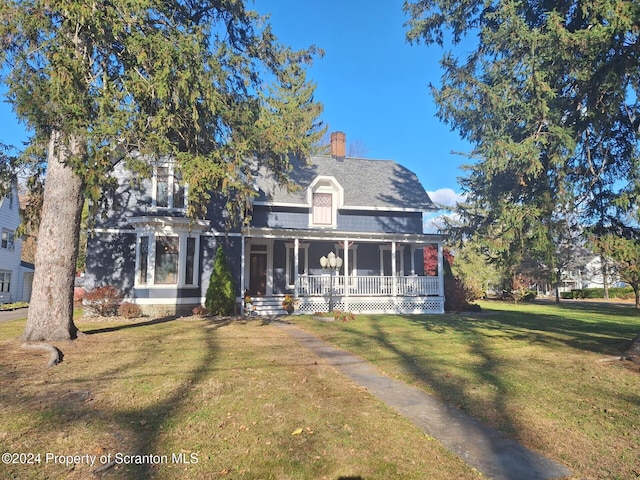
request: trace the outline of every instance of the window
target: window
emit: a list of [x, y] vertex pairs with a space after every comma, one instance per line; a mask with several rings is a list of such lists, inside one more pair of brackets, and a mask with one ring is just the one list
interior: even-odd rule
[[149, 244], [149, 236], [141, 236], [140, 239], [139, 269], [139, 284], [146, 284], [148, 277], [148, 266]]
[[0, 293], [5, 293], [10, 291], [11, 277], [11, 272], [4, 272], [0, 271]]
[[169, 234], [150, 231], [143, 231], [138, 234], [136, 257], [136, 286], [143, 287], [151, 287], [155, 285], [174, 286], [197, 286], [199, 282], [198, 270], [200, 236], [187, 231], [176, 231]]
[[159, 207], [169, 207], [169, 167], [157, 167], [156, 174], [156, 192], [155, 190], [156, 206]]
[[186, 205], [186, 187], [179, 172], [175, 168], [172, 163], [167, 165], [159, 166], [155, 168], [153, 180], [153, 204], [156, 208], [179, 209], [184, 209]]
[[318, 225], [332, 225], [333, 216], [332, 213], [332, 204], [333, 206], [332, 197], [333, 197], [331, 193], [313, 193], [313, 210], [312, 214], [313, 218], [313, 224]]
[[309, 186], [307, 190], [307, 200], [309, 207], [309, 226], [323, 228], [336, 228], [338, 225], [338, 212], [344, 203], [344, 191], [341, 185], [334, 177], [319, 175]]
[[2, 229], [0, 247], [5, 249], [12, 250], [14, 249], [15, 235], [13, 231], [6, 229]]
[[179, 241], [179, 237], [156, 237], [155, 272], [155, 283], [166, 284], [178, 284]]
[[185, 279], [185, 284], [190, 285], [194, 285], [195, 273], [195, 249], [196, 239], [192, 237], [189, 237], [185, 240], [187, 241], [186, 256]]

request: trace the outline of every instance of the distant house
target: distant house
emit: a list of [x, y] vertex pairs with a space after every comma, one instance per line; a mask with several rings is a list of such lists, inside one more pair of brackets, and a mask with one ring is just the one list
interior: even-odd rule
[[20, 224], [19, 205], [17, 186], [13, 184], [8, 194], [0, 200], [0, 304], [29, 301], [33, 276], [33, 265], [21, 261], [22, 241], [15, 233]]
[[[604, 288], [604, 278], [602, 272], [602, 258], [598, 255], [591, 255], [586, 257], [583, 265], [575, 266], [570, 269], [561, 271], [561, 286], [559, 290], [567, 292], [575, 289]], [[607, 278], [607, 284], [610, 288], [627, 285], [620, 280], [613, 263], [609, 268], [609, 274]]]
[[[117, 198], [119, 204], [98, 225], [88, 242], [85, 287], [113, 285], [124, 291], [128, 299], [147, 310], [184, 311], [203, 302], [217, 246], [222, 245], [234, 276], [239, 310], [243, 308], [243, 298], [248, 294], [258, 314], [283, 313], [281, 303], [286, 294], [297, 299], [297, 313], [310, 313], [334, 309], [373, 313], [443, 313], [444, 301], [442, 267], [436, 276], [424, 276], [422, 247], [435, 244], [442, 265], [441, 237], [423, 233], [423, 213], [436, 209], [415, 174], [395, 162], [345, 157], [346, 137], [341, 131], [331, 135], [331, 155], [313, 156], [306, 163], [295, 161], [291, 177], [299, 187], [294, 193], [278, 186], [273, 177], [264, 172], [258, 174], [255, 187], [259, 194], [252, 206], [252, 217], [248, 226], [229, 231], [225, 229], [224, 199], [213, 198], [205, 218], [192, 221], [185, 216], [189, 186], [182, 184], [172, 162], [167, 160], [155, 166], [153, 178], [143, 181], [140, 187], [132, 187], [129, 173], [118, 166], [120, 182]], [[323, 260], [332, 255], [339, 258], [337, 268], [330, 269]]]

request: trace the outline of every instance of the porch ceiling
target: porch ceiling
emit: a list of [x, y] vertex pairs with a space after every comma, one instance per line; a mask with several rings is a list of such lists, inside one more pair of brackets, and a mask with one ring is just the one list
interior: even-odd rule
[[354, 232], [330, 230], [309, 230], [274, 228], [263, 228], [247, 227], [242, 230], [243, 236], [250, 238], [295, 239], [314, 241], [343, 241], [376, 242], [393, 242], [415, 244], [431, 244], [441, 242], [443, 238], [441, 235], [429, 234], [413, 234], [391, 233], [367, 232]]

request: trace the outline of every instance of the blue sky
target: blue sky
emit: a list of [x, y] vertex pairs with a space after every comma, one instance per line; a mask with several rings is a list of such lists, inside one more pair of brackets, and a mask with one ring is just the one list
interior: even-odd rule
[[[348, 144], [356, 141], [366, 149], [365, 157], [395, 160], [414, 171], [436, 202], [449, 203], [447, 199], [460, 190], [456, 180], [462, 173], [458, 167], [468, 160], [451, 152], [469, 152], [471, 148], [435, 116], [436, 109], [428, 89], [429, 82], [438, 84], [441, 74], [438, 62], [444, 52], [436, 46], [410, 46], [405, 40], [405, 17], [402, 11], [402, 0], [367, 2], [360, 0], [326, 0], [322, 2], [306, 0], [255, 0], [253, 7], [262, 13], [270, 13], [274, 32], [282, 42], [296, 48], [304, 48], [313, 44], [323, 49], [326, 54], [310, 67], [309, 76], [317, 84], [316, 99], [324, 104], [323, 120], [332, 131], [338, 130], [346, 132]], [[8, 103], [0, 103], [0, 143], [19, 145], [26, 137], [25, 131], [15, 118]]]
[[436, 109], [429, 91], [429, 83], [439, 84], [441, 74], [439, 63], [443, 51], [436, 46], [410, 45], [405, 40], [405, 18], [402, 8], [402, 0], [388, 0], [373, 2], [364, 2], [360, 0], [331, 0], [320, 2], [305, 0], [256, 0], [254, 6], [261, 13], [271, 13], [271, 22], [274, 32], [281, 41], [295, 48], [302, 48], [312, 44], [324, 49], [324, 57], [316, 60], [309, 73], [317, 85], [315, 98], [324, 104], [323, 119], [332, 130], [345, 131], [348, 143], [356, 140], [366, 148], [366, 157], [396, 160], [416, 173], [427, 191], [433, 192], [444, 190], [433, 196], [435, 200], [443, 202], [452, 193], [442, 189], [460, 190], [456, 180], [462, 173], [458, 167], [468, 159], [452, 152], [469, 152], [471, 147], [435, 117]]

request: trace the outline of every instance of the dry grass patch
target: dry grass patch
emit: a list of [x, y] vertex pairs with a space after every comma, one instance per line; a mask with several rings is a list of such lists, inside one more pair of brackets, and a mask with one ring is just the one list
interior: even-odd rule
[[[478, 478], [478, 474], [408, 422], [300, 346], [278, 327], [253, 321], [217, 322], [199, 317], [128, 323], [77, 323], [88, 335], [75, 342], [56, 344], [65, 354], [63, 363], [47, 370], [45, 357], [20, 349], [17, 339], [25, 322], [0, 323], [0, 445], [3, 452], [40, 454], [30, 465], [0, 464], [0, 477], [27, 479], [54, 478], [87, 479], [108, 459], [120, 461], [96, 475], [116, 479], [230, 478], [263, 479], [335, 479], [342, 476], [369, 479]], [[79, 456], [73, 464], [65, 465], [46, 458], [47, 454]], [[144, 462], [125, 465], [124, 460]], [[86, 464], [95, 455], [95, 465]]]
[[606, 356], [620, 354], [640, 329], [640, 315], [634, 308], [604, 305], [568, 304], [561, 306], [487, 303], [481, 315], [383, 316], [358, 316], [355, 321], [344, 323], [317, 322], [309, 318], [297, 318], [297, 323], [321, 335], [325, 340], [355, 353], [378, 365], [384, 372], [421, 387], [478, 418], [512, 435], [527, 446], [568, 466], [578, 478], [627, 480], [640, 478], [640, 376], [637, 366], [627, 362], [599, 362]]

